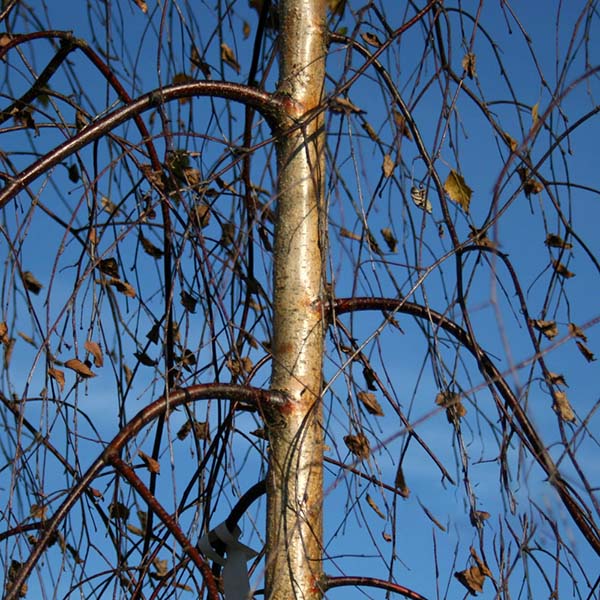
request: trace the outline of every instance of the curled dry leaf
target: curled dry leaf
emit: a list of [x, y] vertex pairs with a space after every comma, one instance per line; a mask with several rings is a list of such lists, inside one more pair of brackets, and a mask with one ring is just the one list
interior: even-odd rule
[[362, 114], [366, 112], [361, 109], [350, 101], [349, 99], [339, 96], [341, 97], [332, 98], [330, 103], [330, 107], [333, 112], [340, 113], [345, 113], [347, 114], [351, 113]]
[[236, 73], [240, 74], [240, 66], [236, 58], [234, 51], [225, 43], [221, 43], [220, 47], [221, 49], [221, 58], [223, 61], [225, 63], [236, 71]]
[[454, 574], [458, 581], [467, 588], [470, 593], [474, 595], [483, 591], [483, 586], [485, 577], [492, 577], [491, 572], [487, 566], [478, 556], [474, 549], [471, 546], [471, 555], [476, 564], [468, 569]]
[[48, 375], [56, 381], [59, 386], [61, 391], [64, 391], [65, 379], [64, 372], [61, 370], [52, 368], [48, 368]]
[[370, 455], [370, 444], [365, 434], [361, 432], [355, 435], [349, 434], [343, 438], [346, 445], [350, 452], [361, 459], [367, 459]]
[[551, 321], [531, 319], [529, 321], [532, 326], [533, 327], [540, 332], [549, 339], [553, 339], [558, 333], [558, 329], [557, 325], [555, 321]]
[[466, 73], [469, 78], [472, 79], [476, 76], [476, 54], [469, 52], [463, 57], [462, 62], [462, 67]]
[[421, 186], [421, 187], [412, 186], [410, 193], [412, 199], [416, 206], [430, 214], [432, 213], [432, 206], [427, 196], [427, 192], [425, 188]]
[[370, 138], [372, 140], [376, 142], [380, 142], [379, 136], [377, 134], [374, 128], [373, 128], [366, 120], [361, 123], [361, 125], [367, 134]]
[[410, 494], [410, 490], [407, 485], [403, 471], [402, 464], [400, 463], [397, 468], [395, 480], [395, 486], [399, 494], [404, 498], [408, 498]]
[[550, 247], [554, 247], [564, 249], [570, 249], [574, 246], [572, 244], [565, 241], [558, 235], [549, 233], [546, 237], [545, 244]]
[[383, 513], [371, 496], [367, 493], [366, 496], [366, 500], [368, 504], [374, 511], [379, 517], [385, 520], [386, 518], [385, 514]]
[[73, 163], [68, 168], [68, 174], [69, 180], [73, 182], [73, 183], [77, 183], [80, 179], [80, 175], [79, 170], [77, 164]]
[[554, 401], [552, 406], [553, 410], [557, 413], [562, 420], [572, 422], [576, 422], [576, 418], [573, 410], [567, 397], [565, 393], [561, 391], [555, 391], [553, 394]]
[[567, 386], [566, 381], [563, 375], [552, 372], [548, 372], [547, 376], [548, 380], [548, 383], [552, 385], [558, 385]]
[[568, 325], [569, 332], [571, 336], [576, 337], [584, 341], [585, 342], [587, 342], [587, 337], [583, 330], [575, 324], [571, 322]]
[[180, 300], [185, 309], [191, 313], [195, 313], [197, 301], [192, 295], [187, 292], [183, 290], [180, 294]]
[[460, 395], [457, 393], [449, 391], [444, 391], [437, 394], [435, 401], [437, 405], [445, 408], [448, 421], [452, 423], [457, 419], [459, 419], [466, 415], [467, 411], [460, 399]]
[[471, 232], [468, 237], [473, 240], [473, 242], [479, 246], [482, 246], [490, 248], [497, 248], [497, 243], [488, 238], [487, 234], [485, 229], [478, 229], [471, 225], [469, 225]]
[[8, 328], [6, 322], [0, 322], [0, 343], [5, 344], [9, 343]]
[[100, 260], [98, 266], [99, 270], [103, 273], [109, 276], [114, 277], [118, 277], [119, 273], [118, 265], [116, 259], [112, 257]]
[[530, 197], [530, 195], [534, 194], [538, 194], [542, 192], [544, 188], [543, 184], [539, 181], [531, 178], [524, 181], [523, 187], [526, 197]]
[[244, 375], [249, 373], [252, 369], [253, 363], [250, 357], [241, 357], [240, 359], [234, 358], [229, 359], [226, 361], [226, 365], [231, 374], [234, 376]]
[[384, 413], [380, 405], [375, 396], [372, 392], [362, 391], [357, 392], [357, 397], [369, 413], [378, 416], [383, 416]]
[[134, 288], [129, 283], [117, 278], [112, 277], [109, 281], [109, 285], [113, 286], [121, 293], [128, 297], [132, 298], [136, 298], [136, 292]]
[[138, 449], [138, 454], [144, 463], [149, 472], [156, 474], [160, 474], [160, 463], [155, 459]]
[[358, 234], [354, 233], [343, 227], [342, 226], [339, 233], [341, 237], [343, 237], [357, 241], [361, 241], [362, 237]]
[[90, 368], [90, 367], [78, 359], [76, 358], [67, 360], [64, 364], [64, 366], [74, 371], [79, 375], [84, 378], [89, 378], [97, 376]]
[[502, 132], [502, 136], [503, 136], [505, 141], [508, 145], [510, 148], [512, 152], [514, 152], [518, 149], [519, 145], [517, 141], [509, 134], [506, 132]]
[[389, 154], [385, 154], [382, 165], [382, 169], [384, 177], [388, 178], [392, 176], [395, 166], [395, 162]]
[[398, 241], [393, 234], [391, 228], [382, 228], [381, 231], [382, 236], [387, 245], [390, 252], [395, 253], [397, 252], [397, 247]]
[[406, 120], [403, 114], [395, 109], [393, 109], [393, 115], [394, 121], [396, 125], [398, 135], [404, 137], [410, 141], [414, 140], [413, 139], [412, 133], [406, 122]]
[[592, 362], [596, 360], [595, 356], [594, 355], [589, 349], [586, 345], [579, 341], [576, 341], [576, 344], [581, 353], [588, 362]]
[[472, 194], [472, 190], [466, 183], [463, 177], [453, 169], [449, 174], [444, 184], [444, 188], [450, 199], [460, 205], [465, 212], [469, 212], [469, 208]]
[[102, 351], [98, 343], [90, 340], [87, 340], [84, 345], [85, 349], [86, 350], [91, 353], [94, 358], [94, 365], [97, 367], [103, 367], [103, 356]]
[[144, 352], [136, 351], [134, 355], [142, 365], [150, 367], [156, 366], [158, 363], [158, 361], [153, 359], [146, 354], [148, 353]]
[[22, 280], [24, 285], [27, 290], [36, 295], [38, 295], [41, 290], [43, 286], [35, 277], [30, 271], [25, 271], [22, 275]]
[[560, 276], [566, 278], [571, 278], [575, 276], [575, 274], [567, 269], [567, 267], [558, 261], [553, 259], [552, 258], [552, 263], [556, 273]]
[[114, 203], [108, 198], [103, 196], [101, 199], [101, 203], [103, 208], [108, 214], [112, 216], [116, 216], [120, 212], [118, 206]]
[[139, 238], [140, 242], [145, 252], [150, 256], [159, 259], [164, 255], [163, 250], [154, 245], [151, 241], [146, 238], [140, 233]]
[[377, 48], [381, 47], [382, 44], [378, 37], [374, 34], [369, 32], [366, 32], [361, 34], [361, 38], [369, 45]]

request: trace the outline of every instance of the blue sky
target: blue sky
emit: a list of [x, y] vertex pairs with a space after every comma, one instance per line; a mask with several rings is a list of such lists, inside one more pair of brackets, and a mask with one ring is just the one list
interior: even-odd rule
[[[511, 498], [500, 493], [498, 465], [498, 416], [472, 358], [441, 336], [429, 346], [418, 325], [408, 317], [396, 314], [402, 334], [378, 313], [361, 313], [342, 319], [402, 409], [457, 482], [455, 486], [441, 481], [440, 472], [413, 441], [407, 448], [401, 421], [386, 404], [384, 418], [369, 416], [357, 404], [356, 393], [362, 386], [362, 364], [347, 365], [357, 384], [338, 371], [346, 356], [337, 346], [348, 343], [340, 333], [331, 337], [323, 376], [334, 383], [325, 398], [328, 456], [350, 464], [354, 460], [341, 439], [361, 421], [373, 447], [368, 464], [354, 464], [392, 484], [400, 454], [405, 451], [404, 474], [412, 494], [405, 500], [349, 474], [328, 476], [325, 511], [327, 572], [390, 577], [430, 598], [462, 598], [465, 591], [451, 576], [468, 566], [469, 545], [480, 546], [476, 532], [469, 522], [469, 506], [461, 469], [461, 450], [469, 453], [468, 467], [478, 508], [491, 513], [482, 535], [488, 566], [496, 574], [500, 526], [504, 536], [527, 514], [550, 547], [553, 535], [538, 511], [529, 514], [530, 496], [561, 524], [561, 535], [572, 542], [583, 572], [591, 578], [598, 567], [539, 468], [524, 461], [516, 439], [508, 451], [515, 512], [506, 510]], [[558, 198], [574, 229], [596, 257], [600, 249], [597, 159], [598, 117], [589, 120], [570, 135], [571, 151], [540, 167], [552, 190], [529, 198], [520, 192], [515, 160], [502, 172], [510, 152], [466, 95], [459, 94], [449, 126], [439, 117], [442, 93], [430, 60], [419, 70], [420, 57], [429, 56], [421, 28], [414, 28], [394, 43], [383, 64], [393, 73], [443, 181], [452, 168], [460, 171], [473, 191], [470, 214], [449, 203], [460, 240], [467, 239], [470, 224], [480, 228], [493, 206], [511, 202], [490, 236], [515, 265], [532, 318], [540, 318], [543, 306], [560, 327], [557, 339], [541, 341], [550, 370], [566, 375], [568, 396], [582, 422], [597, 402], [598, 362], [586, 363], [572, 339], [560, 344], [570, 321], [580, 325], [599, 317], [597, 271], [578, 245], [563, 257], [576, 277], [553, 281], [550, 258], [558, 253], [543, 246], [546, 232], [565, 232], [551, 205]], [[330, 133], [342, 133], [336, 156], [343, 185], [331, 174], [329, 193], [332, 252], [329, 268], [337, 296], [407, 294], [422, 271], [452, 247], [447, 232], [440, 238], [441, 205], [413, 142], [394, 137], [389, 100], [370, 70], [349, 92], [350, 100], [365, 111], [365, 116], [332, 114], [327, 120]], [[563, 105], [570, 125], [596, 105], [599, 91], [596, 74], [570, 89], [600, 55], [597, 16], [589, 21], [589, 66], [582, 46], [562, 76], [562, 59], [573, 34], [576, 49], [587, 23], [577, 23], [585, 2], [513, 3], [518, 22], [505, 3], [490, 2], [483, 5], [479, 19], [495, 42], [509, 78], [503, 78], [490, 44], [480, 30], [471, 49], [472, 21], [448, 13], [453, 35], [449, 59], [457, 73], [468, 48], [477, 55], [477, 79], [463, 82], [483, 97], [502, 130], [531, 151], [533, 164], [543, 156], [552, 134], [543, 129], [532, 144], [527, 138], [535, 104], [543, 116], [556, 94], [566, 93]], [[116, 309], [98, 290], [88, 267], [84, 284], [74, 293], [82, 247], [38, 211], [29, 218], [29, 200], [24, 194], [5, 212], [4, 231], [19, 240], [19, 261], [45, 284], [44, 292], [31, 300], [40, 323], [21, 310], [14, 326], [39, 342], [43, 331], [61, 359], [84, 354], [81, 347], [89, 332], [128, 357], [140, 349], [132, 337], [111, 331], [109, 317]], [[479, 344], [492, 356], [542, 432], [556, 460], [561, 456], [556, 416], [540, 370], [514, 366], [530, 360], [533, 350], [504, 267], [497, 261], [476, 268], [474, 254], [466, 260], [465, 273], [475, 272], [468, 302]], [[135, 72], [137, 83], [127, 89], [135, 97], [189, 69], [190, 40], [173, 11], [160, 30], [159, 12], [150, 1], [151, 26], [133, 2], [120, 2], [113, 16], [117, 30], [115, 63], [120, 74]], [[54, 440], [61, 441], [62, 421], [77, 423], [76, 445], [83, 470], [99, 450], [96, 435], [107, 441], [118, 431], [118, 397], [111, 368], [107, 363], [90, 382], [77, 385], [71, 372], [59, 406], [31, 400], [29, 419], [51, 429]], [[234, 108], [229, 122], [221, 104], [196, 101], [171, 109], [178, 147], [196, 152], [190, 160], [208, 175], [232, 161], [227, 138], [241, 139], [243, 112]], [[139, 252], [135, 229], [122, 226], [107, 229], [97, 251], [104, 257], [114, 256], [146, 304], [138, 317], [132, 300], [117, 299], [124, 324], [141, 339], [160, 304], [160, 264]], [[229, 478], [212, 510], [211, 527], [225, 517], [236, 496], [260, 477], [265, 446], [250, 434], [260, 423], [252, 414], [236, 417], [237, 436], [230, 443]], [[31, 188], [63, 218], [82, 228], [90, 211], [92, 194], [69, 180], [66, 165], [56, 169], [50, 182], [39, 180]], [[175, 435], [185, 416], [173, 416], [161, 460], [161, 499], [173, 510], [199, 458], [187, 447], [182, 450]], [[44, 353], [19, 339], [3, 385], [5, 394], [36, 396], [47, 382]], [[84, 90], [74, 98], [95, 116], [116, 100], [90, 65], [74, 53], [71, 73], [58, 72], [51, 88], [69, 96], [72, 73], [77, 73]], [[450, 257], [434, 269], [408, 299], [428, 303], [434, 310], [445, 311], [455, 292], [454, 258]], [[230, 13], [221, 38], [234, 49], [242, 70], [223, 67], [223, 76], [243, 83], [248, 74], [252, 39], [235, 38], [226, 27], [256, 26], [256, 15], [242, 2]], [[460, 386], [469, 417], [463, 422], [462, 445], [434, 400], [443, 380]], [[210, 365], [210, 338], [200, 316], [185, 315], [177, 305], [184, 346], [196, 350], [200, 366]], [[93, 42], [83, 2], [68, 8], [47, 7], [52, 26]], [[124, 409], [129, 418], [163, 390], [158, 369], [141, 369]], [[217, 13], [212, 5], [202, 2], [199, 28], [186, 20], [208, 62], [218, 65], [219, 42], [208, 25]], [[375, 254], [367, 244], [340, 235], [341, 226], [360, 237], [367, 226], [384, 249], [380, 229], [390, 227], [399, 241], [399, 253]], [[57, 503], [69, 480], [32, 457], [30, 467]], [[592, 484], [598, 480], [597, 441], [583, 434], [577, 437], [579, 459]], [[530, 562], [529, 589], [515, 575], [511, 581], [512, 598], [546, 597], [549, 589]], [[273, 159], [266, 150], [256, 153], [252, 176], [267, 192], [260, 201], [273, 202], [272, 173], [264, 165]], [[244, 520], [245, 542], [258, 549], [264, 541], [261, 508]], [[98, 194], [118, 201], [130, 182], [107, 173], [99, 177]], [[430, 216], [414, 206], [408, 193], [414, 182], [426, 184], [433, 208]], [[255, 275], [270, 290], [270, 256], [257, 241]], [[194, 257], [186, 250], [177, 285], [198, 282]], [[100, 565], [106, 539], [101, 523], [84, 530], [98, 536], [89, 564]], [[64, 138], [63, 133], [43, 129], [31, 142], [47, 150]], [[207, 257], [219, 290], [229, 286], [232, 274]], [[234, 336], [226, 321], [229, 297], [222, 293], [214, 321]], [[335, 80], [345, 63], [345, 48], [332, 49], [329, 63]], [[386, 149], [398, 162], [393, 178], [381, 179], [381, 167]], [[186, 123], [207, 123], [211, 142], [188, 135]], [[22, 135], [3, 132], [4, 151], [23, 150]], [[404, 20], [403, 8], [384, 2], [392, 29]], [[365, 120], [379, 133], [382, 145], [369, 144], [361, 124]], [[47, 42], [40, 41], [34, 67], [41, 69], [49, 58]], [[587, 347], [599, 353], [598, 326], [587, 328]], [[78, 164], [92, 172], [93, 148], [81, 151]], [[140, 138], [130, 124], [115, 131], [135, 145]], [[270, 334], [258, 316], [252, 334], [261, 342]], [[252, 384], [268, 386], [269, 363], [259, 370]], [[24, 299], [3, 294], [5, 316]], [[363, 592], [342, 590], [329, 592], [328, 598], [363, 597]], [[223, 215], [235, 210], [236, 198], [225, 196], [219, 206]], [[222, 232], [214, 219], [205, 232], [207, 240], [217, 240]], [[106, 144], [99, 147], [100, 170], [111, 163]], [[145, 222], [143, 230], [158, 246], [161, 232]], [[57, 574], [62, 556], [55, 547], [47, 554]], [[198, 529], [198, 515], [188, 510], [180, 519]], [[565, 130], [557, 109], [551, 115], [555, 134]], [[60, 598], [71, 583], [65, 575], [55, 585]], [[149, 432], [136, 441], [148, 453], [153, 439]], [[368, 492], [386, 518], [379, 517], [365, 500]], [[597, 431], [598, 418], [591, 413], [587, 427], [592, 435]], [[11, 156], [17, 166], [30, 163], [31, 155]], [[381, 534], [391, 534], [394, 516], [397, 536], [391, 545]], [[65, 121], [73, 120], [72, 108], [60, 103]], [[0, 484], [7, 493], [10, 472], [5, 468]], [[519, 21], [528, 32], [535, 58], [519, 28]], [[384, 38], [382, 29], [371, 16], [371, 31]], [[517, 110], [511, 100], [508, 80], [521, 104]], [[143, 264], [137, 274], [130, 270], [135, 255]], [[90, 423], [67, 406], [73, 404], [91, 418]], [[264, 354], [260, 348], [248, 352], [256, 363]], [[562, 182], [568, 179], [581, 185], [568, 192]], [[481, 598], [495, 597], [488, 580]], [[567, 461], [560, 461], [568, 478], [575, 476]], [[364, 592], [366, 597], [384, 598], [382, 590]], [[172, 562], [177, 554], [164, 549], [160, 555]], [[565, 577], [560, 597], [572, 593]], [[161, 132], [158, 114], [150, 131]], [[350, 13], [339, 26], [353, 27]], [[252, 581], [260, 588], [260, 564]], [[150, 346], [151, 358], [159, 358], [159, 348]], [[542, 547], [532, 556], [546, 562]], [[29, 587], [35, 595], [38, 582], [32, 577]], [[157, 34], [167, 49], [156, 50]], [[124, 491], [123, 501], [133, 502], [133, 494]], [[2, 258], [11, 256], [5, 239]], [[437, 358], [435, 371], [429, 364], [432, 353]], [[210, 416], [215, 436], [216, 408]], [[434, 547], [440, 576], [435, 578]], [[275, 86], [274, 70], [266, 88]], [[456, 305], [448, 315], [460, 318]], [[354, 55], [353, 68], [364, 60]], [[433, 523], [426, 510], [447, 530]], [[123, 206], [134, 205], [134, 193]], [[97, 597], [110, 597], [110, 587]], [[229, 342], [223, 337], [221, 355]]]

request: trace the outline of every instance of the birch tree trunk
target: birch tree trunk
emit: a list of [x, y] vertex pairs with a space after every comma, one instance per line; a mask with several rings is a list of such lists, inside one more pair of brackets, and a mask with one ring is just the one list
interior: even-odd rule
[[321, 100], [323, 92], [326, 45], [326, 12], [324, 0], [286, 0], [279, 3], [280, 33], [280, 79], [278, 93], [288, 100], [287, 123], [277, 143], [279, 177], [274, 272], [274, 311], [272, 388], [287, 392], [291, 402], [267, 418], [270, 444], [270, 461], [268, 482], [266, 596], [267, 600], [316, 599], [321, 597], [322, 562], [323, 438], [320, 397], [322, 375], [323, 327], [320, 299], [323, 279], [322, 266], [322, 242], [319, 226], [323, 195], [324, 163], [324, 121], [321, 116], [306, 120], [301, 127], [296, 126]]

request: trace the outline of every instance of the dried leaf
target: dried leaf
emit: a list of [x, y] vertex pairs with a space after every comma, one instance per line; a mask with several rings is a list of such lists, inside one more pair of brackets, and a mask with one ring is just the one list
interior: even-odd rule
[[144, 530], [132, 524], [127, 524], [126, 529], [132, 534], [141, 537], [144, 535]]
[[451, 200], [459, 204], [465, 212], [468, 212], [472, 194], [472, 190], [466, 183], [463, 177], [454, 170], [451, 170], [444, 184], [444, 188]]
[[406, 120], [403, 114], [395, 109], [392, 110], [395, 125], [396, 123], [397, 131], [398, 135], [406, 138], [410, 141], [414, 140], [413, 139], [412, 133], [406, 122]]
[[100, 260], [98, 267], [101, 272], [112, 277], [118, 277], [119, 275], [118, 265], [116, 259], [111, 257], [106, 259]]
[[462, 403], [459, 394], [451, 391], [444, 391], [439, 393], [438, 393], [435, 400], [436, 404], [445, 408], [447, 417], [449, 422], [454, 423], [456, 420], [466, 416], [467, 410]]
[[382, 165], [382, 169], [384, 177], [388, 178], [392, 176], [395, 167], [395, 163], [389, 154], [385, 154]]
[[243, 357], [239, 359], [235, 358], [231, 358], [226, 361], [226, 365], [230, 372], [234, 377], [248, 374], [252, 370], [253, 364], [252, 360], [248, 357]]
[[550, 247], [554, 247], [564, 249], [570, 249], [574, 246], [570, 243], [566, 242], [559, 236], [555, 234], [548, 233], [546, 239], [545, 244]]
[[583, 330], [579, 327], [573, 323], [569, 323], [568, 326], [569, 332], [571, 336], [576, 337], [581, 339], [585, 342], [587, 342], [587, 337]]
[[552, 406], [553, 410], [557, 413], [562, 420], [572, 422], [576, 422], [576, 418], [569, 401], [565, 393], [561, 391], [555, 391], [553, 394], [553, 399], [554, 401]]
[[59, 386], [61, 391], [64, 391], [65, 379], [64, 372], [61, 370], [52, 368], [48, 368], [48, 375], [56, 381]]
[[156, 570], [156, 577], [162, 578], [166, 576], [168, 572], [168, 560], [166, 559], [161, 560], [156, 556], [152, 562], [152, 563]]
[[469, 78], [472, 79], [476, 76], [476, 54], [469, 52], [463, 57], [462, 62], [462, 67], [466, 73]]
[[79, 170], [77, 164], [73, 163], [68, 168], [68, 174], [69, 180], [73, 182], [73, 183], [77, 183], [79, 181], [80, 177]]
[[160, 474], [160, 463], [155, 459], [138, 449], [138, 454], [144, 463], [149, 472], [155, 474]]
[[24, 341], [31, 345], [35, 347], [37, 347], [34, 339], [23, 332], [19, 331], [18, 334]]
[[44, 520], [46, 519], [47, 505], [32, 504], [30, 508], [30, 516], [35, 519]]
[[339, 233], [341, 237], [343, 237], [357, 241], [361, 241], [362, 237], [361, 236], [342, 227]]
[[118, 206], [114, 203], [107, 197], [103, 196], [101, 199], [101, 203], [104, 209], [109, 215], [114, 216], [118, 215], [120, 211], [119, 210]]
[[22, 280], [24, 285], [27, 290], [36, 295], [38, 295], [41, 290], [43, 286], [35, 277], [30, 271], [25, 271], [22, 275]]
[[129, 508], [122, 503], [117, 501], [114, 501], [109, 506], [109, 516], [114, 519], [119, 519], [126, 520], [129, 518], [130, 512]]
[[374, 34], [369, 32], [366, 32], [361, 34], [361, 38], [365, 41], [365, 43], [369, 45], [377, 48], [381, 47], [382, 44], [378, 37]]
[[362, 114], [366, 112], [361, 109], [354, 104], [348, 99], [340, 96], [341, 97], [332, 98], [330, 103], [330, 107], [333, 112], [338, 113], [350, 114], [351, 113]]
[[430, 214], [432, 213], [432, 206], [427, 196], [427, 192], [424, 187], [420, 187], [412, 186], [410, 193], [412, 199], [416, 206]]
[[362, 391], [357, 392], [357, 397], [369, 413], [378, 416], [384, 416], [384, 413], [374, 394], [372, 392]]
[[426, 515], [441, 531], [446, 532], [447, 530], [445, 526], [441, 524], [441, 523], [433, 514], [421, 501], [417, 499], [421, 508]]
[[8, 331], [8, 327], [6, 323], [4, 322], [0, 322], [0, 343], [7, 344], [9, 341]]
[[588, 362], [592, 362], [596, 360], [595, 356], [594, 355], [589, 349], [588, 347], [581, 342], [576, 340], [576, 344], [581, 353]]
[[77, 131], [81, 131], [88, 123], [88, 119], [83, 112], [79, 109], [77, 109], [75, 115], [75, 124]]
[[391, 228], [382, 228], [381, 231], [382, 236], [387, 245], [390, 252], [395, 253], [397, 252], [397, 247], [398, 241], [393, 234]]
[[518, 149], [519, 145], [519, 144], [511, 135], [506, 132], [502, 132], [502, 136], [503, 136], [505, 141], [508, 145], [510, 148], [512, 152], [514, 152]]
[[474, 595], [483, 591], [483, 585], [486, 576], [491, 577], [492, 575], [489, 569], [478, 556], [473, 547], [471, 549], [471, 555], [475, 561], [476, 564], [465, 571], [457, 572], [454, 575], [468, 590], [472, 594]]
[[370, 138], [372, 140], [376, 142], [380, 142], [379, 136], [377, 134], [374, 128], [373, 128], [366, 120], [361, 123], [361, 125]]
[[377, 387], [376, 383], [377, 379], [373, 370], [369, 367], [363, 367], [363, 376], [365, 380], [367, 388], [372, 391], [377, 391]]
[[370, 445], [368, 440], [364, 433], [361, 432], [355, 435], [349, 434], [343, 438], [346, 445], [350, 452], [361, 459], [367, 459], [370, 455]]
[[145, 352], [135, 351], [134, 355], [141, 364], [145, 366], [152, 367], [156, 366], [159, 362], [156, 360], [151, 359]]
[[191, 313], [195, 313], [197, 301], [193, 296], [184, 290], [182, 290], [180, 294], [180, 300], [185, 309]]
[[64, 364], [64, 366], [74, 371], [79, 375], [84, 378], [89, 378], [97, 376], [94, 372], [92, 372], [88, 365], [76, 358], [67, 360]]
[[531, 194], [537, 194], [543, 191], [544, 187], [542, 183], [532, 178], [531, 178], [524, 181], [523, 187], [526, 197], [529, 198]]
[[90, 340], [87, 340], [84, 345], [85, 350], [86, 350], [92, 354], [94, 358], [94, 365], [97, 367], [103, 367], [103, 356], [102, 351], [98, 343], [94, 342]]
[[566, 381], [563, 376], [564, 375], [551, 372], [548, 372], [548, 382], [552, 385], [560, 385], [567, 386]]
[[236, 58], [234, 51], [225, 43], [221, 43], [220, 47], [221, 49], [221, 58], [226, 64], [232, 68], [239, 74], [240, 72], [240, 66]]
[[530, 319], [529, 322], [536, 330], [540, 331], [543, 335], [549, 339], [553, 339], [558, 333], [558, 329], [557, 325], [555, 321], [551, 321]]
[[161, 249], [156, 246], [141, 234], [140, 233], [139, 238], [140, 242], [145, 252], [152, 257], [158, 259], [162, 257], [164, 253], [162, 249]]
[[385, 520], [386, 518], [385, 514], [380, 510], [376, 503], [371, 496], [367, 493], [366, 496], [366, 500], [369, 506], [373, 509], [375, 513], [383, 519]]
[[470, 518], [471, 524], [475, 527], [480, 527], [484, 521], [489, 519], [491, 516], [489, 512], [485, 511], [473, 510], [470, 514]]
[[400, 495], [404, 498], [408, 498], [410, 495], [410, 490], [407, 485], [403, 471], [402, 465], [403, 464], [399, 463], [396, 473], [395, 481], [394, 485]]
[[136, 292], [134, 288], [129, 283], [113, 277], [108, 281], [109, 285], [113, 286], [121, 293], [128, 297], [132, 298], [136, 298]]
[[385, 541], [387, 542], [391, 542], [393, 538], [392, 537], [391, 535], [385, 532], [382, 532], [382, 536]]
[[534, 127], [537, 123], [539, 114], [539, 102], [538, 102], [532, 106], [531, 113], [532, 121]]
[[552, 263], [557, 274], [558, 275], [565, 278], [571, 278], [575, 276], [575, 274], [567, 269], [565, 265], [560, 262], [556, 260], [552, 259]]
[[4, 369], [8, 369], [12, 355], [15, 343], [15, 338], [9, 338], [7, 342], [4, 342], [5, 347], [4, 348], [4, 355], [3, 359]]
[[197, 203], [193, 210], [192, 217], [192, 221], [194, 226], [198, 228], [204, 228], [208, 226], [210, 221], [211, 213], [210, 206], [202, 202]]
[[246, 21], [244, 21], [243, 24], [243, 30], [242, 28], [243, 34], [243, 38], [247, 40], [251, 33], [251, 29], [250, 24]]
[[469, 225], [471, 232], [469, 236], [473, 241], [476, 245], [491, 248], [497, 248], [497, 243], [489, 239], [485, 229], [480, 230], [476, 228], [471, 225]]
[[146, 0], [133, 0], [133, 1], [140, 9], [143, 13], [147, 13], [148, 9], [147, 5], [145, 1]]

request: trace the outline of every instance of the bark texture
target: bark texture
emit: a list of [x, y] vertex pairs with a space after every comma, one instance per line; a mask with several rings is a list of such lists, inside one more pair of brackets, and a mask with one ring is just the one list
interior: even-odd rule
[[323, 438], [320, 399], [323, 345], [323, 318], [320, 300], [322, 285], [322, 240], [320, 236], [320, 212], [322, 208], [324, 164], [323, 117], [306, 117], [321, 102], [323, 92], [326, 46], [326, 12], [324, 0], [286, 0], [279, 3], [280, 34], [280, 80], [278, 92], [286, 107], [287, 121], [277, 143], [279, 179], [274, 272], [274, 313], [272, 389], [286, 391], [290, 400], [286, 406], [267, 417], [270, 443], [270, 468], [268, 482], [266, 596], [267, 600], [321, 599], [322, 551]]

